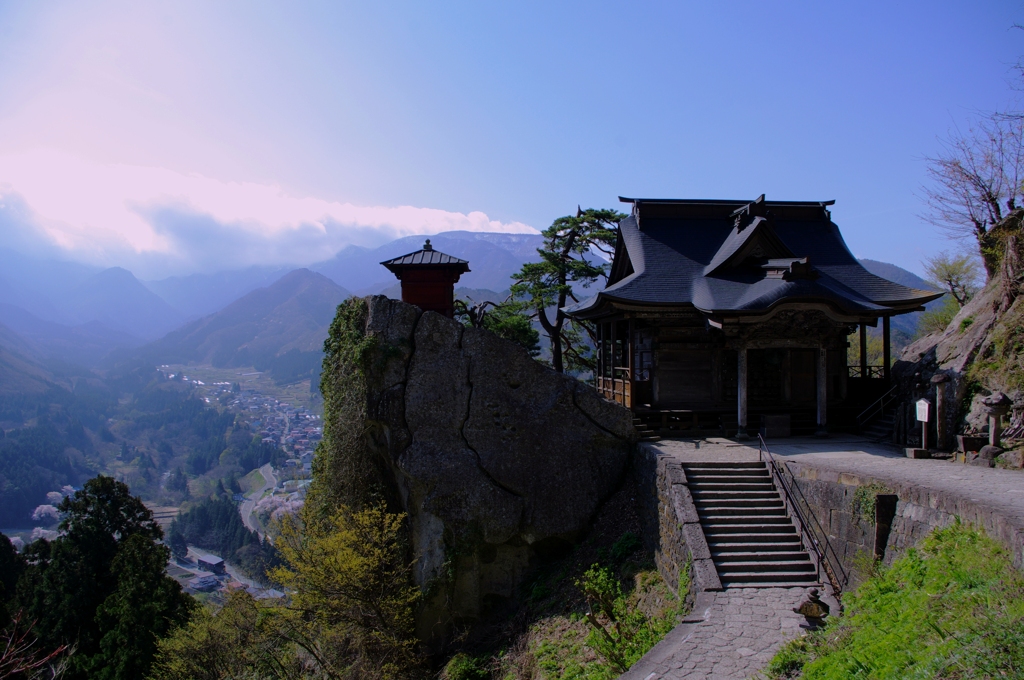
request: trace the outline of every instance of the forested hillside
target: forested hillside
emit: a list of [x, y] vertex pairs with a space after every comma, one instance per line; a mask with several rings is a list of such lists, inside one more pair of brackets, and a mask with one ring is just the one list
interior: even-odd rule
[[350, 293], [323, 276], [301, 268], [290, 273], [268, 287], [253, 291], [219, 311], [182, 327], [158, 341], [139, 350], [137, 354], [152, 363], [179, 363], [210, 364], [216, 367], [254, 366], [258, 370], [271, 372], [279, 381], [300, 380], [318, 375], [322, 353], [322, 345], [335, 309]]
[[52, 504], [46, 494], [59, 493], [64, 486], [76, 487], [99, 472], [111, 475], [128, 483], [134, 493], [153, 501], [175, 504], [190, 493], [188, 484], [208, 493], [218, 479], [239, 476], [265, 463], [278, 461], [284, 454], [279, 448], [264, 443], [242, 423], [236, 424], [234, 415], [197, 397], [192, 386], [147, 367], [138, 367], [102, 378], [88, 375], [71, 376], [69, 388], [50, 383], [44, 391], [0, 395], [0, 527], [17, 528], [29, 527], [38, 506]]

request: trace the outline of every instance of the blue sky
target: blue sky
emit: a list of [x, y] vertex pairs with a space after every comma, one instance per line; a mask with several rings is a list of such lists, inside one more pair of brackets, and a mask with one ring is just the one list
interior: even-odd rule
[[1016, 105], [1013, 65], [1024, 53], [1024, 12], [1020, 3], [403, 3], [279, 3], [251, 2], [1, 3], [0, 14], [0, 245], [101, 264], [127, 266], [143, 278], [269, 263], [305, 264], [326, 258], [349, 243], [372, 245], [394, 237], [457, 228], [506, 231], [540, 229], [577, 206], [615, 207], [617, 195], [702, 198], [837, 199], [833, 214], [854, 253], [919, 270], [922, 257], [952, 246], [920, 218], [926, 158], [955, 125], [965, 130], [976, 113]]

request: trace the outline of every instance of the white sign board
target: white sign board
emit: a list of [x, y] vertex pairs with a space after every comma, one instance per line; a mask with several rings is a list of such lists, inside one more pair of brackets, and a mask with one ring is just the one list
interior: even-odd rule
[[922, 422], [929, 422], [930, 418], [930, 402], [926, 399], [921, 399], [916, 402], [916, 420]]

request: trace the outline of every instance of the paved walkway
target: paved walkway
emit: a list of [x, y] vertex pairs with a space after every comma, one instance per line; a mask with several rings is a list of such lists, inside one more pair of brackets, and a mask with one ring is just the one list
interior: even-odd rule
[[637, 664], [621, 678], [625, 680], [696, 679], [729, 680], [754, 676], [772, 657], [782, 642], [799, 634], [806, 619], [790, 611], [803, 600], [807, 591], [803, 588], [737, 588], [715, 593], [705, 593], [700, 596], [691, 617], [674, 629]]
[[[803, 588], [743, 588], [700, 594], [693, 613], [621, 678], [628, 680], [672, 680], [684, 678], [743, 679], [756, 676], [784, 641], [801, 633], [805, 620], [791, 611], [807, 593]], [[937, 460], [910, 460], [892, 448], [876, 445], [858, 437], [836, 436], [826, 439], [796, 438], [769, 442], [773, 455], [845, 474], [884, 480], [898, 486], [913, 486], [930, 501], [932, 494], [944, 494], [982, 511], [999, 515], [1024, 532], [1024, 472], [981, 468]], [[650, 445], [682, 462], [758, 461], [758, 446], [724, 439], [666, 440]]]

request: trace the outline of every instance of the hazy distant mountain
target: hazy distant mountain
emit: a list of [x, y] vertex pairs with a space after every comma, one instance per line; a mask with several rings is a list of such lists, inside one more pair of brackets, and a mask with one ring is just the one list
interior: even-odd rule
[[498, 291], [506, 290], [511, 284], [510, 278], [525, 262], [540, 260], [535, 250], [542, 244], [542, 236], [534, 234], [510, 234], [451, 231], [428, 236], [412, 236], [399, 239], [374, 249], [351, 246], [344, 249], [330, 260], [309, 267], [328, 277], [338, 284], [359, 294], [379, 293], [396, 282], [394, 275], [378, 263], [420, 249], [428, 237], [435, 249], [468, 261], [471, 271], [460, 278], [459, 286]]
[[128, 349], [141, 346], [145, 341], [131, 334], [111, 329], [96, 321], [92, 321], [76, 326], [69, 326], [42, 319], [18, 306], [0, 303], [0, 321], [15, 332], [32, 346], [34, 352], [42, 357], [55, 358], [68, 363], [89, 367], [94, 367], [113, 350], [120, 348]]
[[55, 303], [68, 325], [77, 325], [96, 320], [109, 328], [147, 339], [156, 338], [176, 327], [183, 321], [184, 315], [146, 287], [129, 271], [119, 267], [113, 267], [94, 274], [62, 295]]
[[322, 347], [337, 306], [351, 294], [324, 276], [304, 268], [289, 273], [268, 287], [253, 291], [213, 314], [189, 323], [139, 351], [155, 361], [165, 363], [207, 363], [220, 367], [254, 366], [259, 370], [271, 371], [278, 380], [294, 379], [308, 376], [319, 369]]
[[33, 349], [30, 344], [6, 326], [0, 324], [0, 395], [31, 394], [43, 392], [52, 386], [52, 376], [32, 357]]
[[210, 274], [196, 274], [142, 282], [151, 290], [173, 307], [189, 318], [208, 315], [220, 309], [253, 290], [270, 285], [295, 268], [267, 267], [251, 267], [243, 270], [229, 271]]
[[0, 302], [19, 306], [46, 320], [60, 322], [65, 321], [57, 307], [56, 301], [97, 273], [101, 268], [70, 262], [35, 259], [6, 248], [0, 248]]

